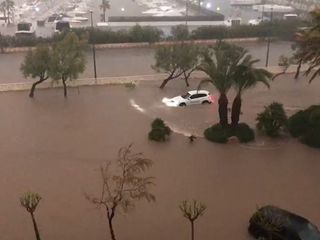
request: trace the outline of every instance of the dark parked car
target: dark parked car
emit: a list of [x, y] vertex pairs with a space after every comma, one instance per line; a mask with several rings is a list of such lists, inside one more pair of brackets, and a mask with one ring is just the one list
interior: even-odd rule
[[272, 206], [265, 206], [260, 208], [254, 213], [249, 222], [248, 232], [252, 235], [257, 239], [259, 238], [273, 240], [320, 240], [320, 233], [316, 226], [303, 217], [297, 215], [285, 210]]

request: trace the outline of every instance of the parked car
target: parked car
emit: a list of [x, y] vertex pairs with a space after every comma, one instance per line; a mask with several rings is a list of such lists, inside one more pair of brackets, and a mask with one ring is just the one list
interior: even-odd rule
[[171, 107], [184, 106], [196, 104], [212, 104], [210, 103], [214, 102], [214, 98], [208, 91], [204, 90], [192, 90], [194, 91], [190, 91], [183, 95], [174, 97], [172, 98], [165, 98], [161, 101], [166, 105]]
[[320, 240], [320, 233], [316, 226], [303, 217], [297, 215], [285, 210], [272, 206], [264, 206], [256, 211], [250, 219], [249, 224], [248, 230], [251, 235], [258, 239], [279, 240]]

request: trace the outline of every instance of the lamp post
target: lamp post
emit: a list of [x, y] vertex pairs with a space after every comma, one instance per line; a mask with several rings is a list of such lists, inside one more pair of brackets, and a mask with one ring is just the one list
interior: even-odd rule
[[[95, 80], [97, 80], [97, 76], [96, 63], [96, 56], [95, 45], [92, 37], [92, 51], [93, 55], [94, 71], [94, 76]], [[91, 23], [92, 35], [93, 33], [93, 12], [91, 9], [90, 13], [91, 17]]]
[[186, 0], [186, 7], [185, 5], [186, 11], [185, 9], [186, 13], [185, 16], [186, 14], [186, 26], [188, 23], [188, 12], [189, 8], [188, 10], [189, 5], [188, 7], [189, 0]]
[[[267, 51], [266, 58], [266, 62], [265, 66], [268, 67], [269, 59], [270, 43], [271, 39], [269, 34], [267, 42]], [[271, 7], [270, 20], [270, 24], [272, 28], [273, 14], [273, 7]]]

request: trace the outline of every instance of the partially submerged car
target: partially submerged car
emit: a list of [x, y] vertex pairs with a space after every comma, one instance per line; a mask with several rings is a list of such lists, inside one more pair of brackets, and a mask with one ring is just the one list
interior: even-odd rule
[[290, 212], [274, 206], [264, 206], [256, 211], [250, 219], [249, 224], [248, 230], [251, 235], [258, 239], [279, 240], [320, 240], [320, 233], [316, 226], [303, 217], [297, 215]]
[[204, 90], [192, 90], [194, 91], [190, 91], [183, 95], [174, 97], [172, 98], [165, 98], [161, 101], [166, 105], [171, 107], [184, 106], [196, 104], [212, 104], [210, 103], [214, 102], [214, 98], [208, 91]]

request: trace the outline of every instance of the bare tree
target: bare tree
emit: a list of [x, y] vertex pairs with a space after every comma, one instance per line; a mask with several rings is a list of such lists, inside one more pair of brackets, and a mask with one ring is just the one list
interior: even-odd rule
[[183, 216], [189, 220], [191, 224], [191, 239], [194, 240], [194, 223], [199, 217], [203, 215], [206, 209], [206, 208], [205, 204], [198, 202], [195, 200], [194, 200], [191, 202], [189, 202], [185, 200], [179, 206], [179, 207], [183, 214]]
[[37, 240], [40, 240], [40, 236], [37, 224], [35, 218], [34, 213], [41, 199], [41, 196], [37, 193], [29, 192], [25, 192], [20, 198], [20, 202], [23, 207], [30, 213], [32, 220], [36, 237]]
[[152, 166], [152, 161], [144, 157], [143, 153], [132, 153], [132, 144], [128, 146], [120, 148], [117, 158], [113, 161], [107, 161], [105, 165], [100, 168], [100, 170], [102, 181], [102, 187], [100, 196], [97, 197], [86, 194], [85, 195], [87, 199], [98, 207], [104, 208], [106, 212], [109, 230], [112, 240], [116, 240], [116, 237], [113, 226], [113, 220], [119, 210], [126, 212], [135, 207], [135, 201], [145, 199], [148, 201], [155, 201], [155, 196], [149, 192], [149, 186], [154, 184], [153, 183], [154, 178], [144, 176], [145, 171]]

